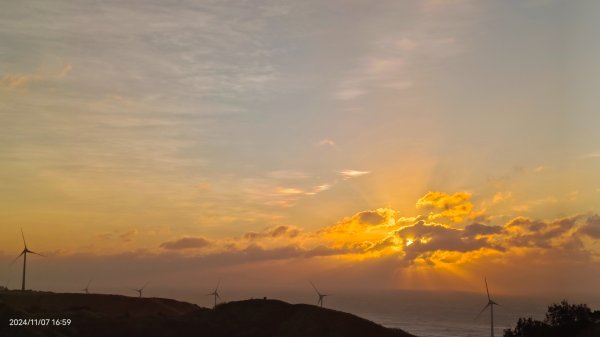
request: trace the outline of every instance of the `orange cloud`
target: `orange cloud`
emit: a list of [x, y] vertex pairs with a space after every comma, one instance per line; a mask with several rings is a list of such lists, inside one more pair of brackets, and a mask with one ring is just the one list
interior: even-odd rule
[[512, 198], [512, 193], [510, 192], [499, 192], [495, 194], [492, 200], [492, 203], [495, 204], [501, 203], [506, 201]]
[[445, 217], [455, 222], [462, 222], [464, 218], [470, 215], [473, 209], [473, 204], [470, 202], [471, 194], [466, 192], [458, 192], [451, 195], [441, 192], [429, 192], [417, 201], [416, 206], [419, 209], [429, 210], [430, 212], [429, 218], [432, 220]]
[[[559, 259], [566, 264], [569, 260], [580, 261], [592, 259], [598, 254], [597, 247], [588, 243], [600, 237], [600, 217], [596, 215], [582, 215], [548, 221], [517, 217], [501, 225], [488, 225], [480, 223], [471, 223], [461, 227], [434, 222], [431, 217], [417, 216], [400, 216], [399, 212], [389, 208], [381, 208], [357, 213], [341, 220], [336, 224], [311, 231], [288, 225], [280, 225], [253, 232], [248, 232], [240, 237], [215, 240], [198, 237], [173, 240], [161, 244], [161, 248], [212, 261], [225, 261], [229, 264], [243, 265], [260, 261], [290, 260], [305, 261], [316, 258], [321, 267], [330, 263], [380, 263], [396, 270], [412, 269], [435, 270], [460, 275], [482, 261], [503, 264], [510, 263], [511, 259], [531, 258], [530, 263], [547, 263], [552, 259]], [[416, 203], [423, 207], [430, 207], [440, 213], [447, 210], [456, 211], [457, 206], [470, 201], [470, 194], [461, 192], [450, 195], [438, 192], [430, 192]], [[207, 248], [200, 250], [190, 248]]]

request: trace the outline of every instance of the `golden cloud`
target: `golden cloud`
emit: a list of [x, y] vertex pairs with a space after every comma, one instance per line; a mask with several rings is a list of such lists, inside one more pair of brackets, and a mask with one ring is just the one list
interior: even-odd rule
[[[433, 221], [431, 216], [400, 216], [399, 212], [389, 208], [380, 208], [356, 213], [341, 220], [336, 224], [312, 231], [288, 225], [269, 227], [257, 232], [248, 232], [240, 237], [220, 240], [200, 239], [193, 241], [189, 238], [165, 242], [160, 247], [167, 249], [185, 249], [198, 246], [209, 248], [198, 252], [204, 256], [227, 256], [228, 261], [235, 261], [239, 256], [239, 262], [275, 259], [309, 259], [318, 257], [322, 259], [334, 259], [338, 261], [394, 260], [397, 267], [432, 267], [455, 268], [488, 258], [500, 261], [506, 256], [519, 256], [530, 255], [536, 259], [561, 253], [567, 260], [571, 256], [581, 259], [590, 258], [596, 254], [594, 246], [586, 245], [587, 241], [597, 239], [600, 234], [600, 217], [596, 215], [583, 215], [547, 221], [517, 217], [501, 225], [491, 225], [474, 222], [460, 227]], [[471, 216], [470, 194], [461, 191], [452, 195], [438, 192], [431, 192], [417, 201], [418, 208], [429, 208], [436, 212], [433, 217], [441, 218], [467, 217]]]
[[[458, 192], [451, 195], [441, 192], [435, 192], [433, 191], [428, 193], [417, 201], [416, 206], [418, 209], [422, 209], [430, 211], [429, 219], [432, 220], [440, 218], [448, 218], [454, 222], [462, 222], [465, 217], [476, 214], [471, 214], [473, 210], [473, 204], [470, 202], [471, 194], [467, 192]], [[477, 213], [476, 215], [481, 215]]]

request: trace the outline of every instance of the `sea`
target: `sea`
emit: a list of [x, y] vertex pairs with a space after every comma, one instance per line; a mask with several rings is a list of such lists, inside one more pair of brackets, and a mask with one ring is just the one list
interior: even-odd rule
[[[490, 312], [488, 308], [478, 316], [487, 303], [487, 296], [482, 293], [401, 291], [341, 293], [337, 297], [333, 295], [325, 299], [326, 306], [333, 309], [349, 312], [387, 327], [398, 328], [420, 337], [477, 337], [490, 336]], [[532, 317], [536, 319], [543, 319], [549, 305], [556, 302], [560, 302], [563, 298], [554, 298], [550, 296], [494, 296], [493, 300], [501, 305], [494, 307], [494, 336], [503, 336], [505, 329], [514, 328], [519, 317]], [[592, 299], [588, 296], [574, 296], [566, 299], [571, 303], [586, 303], [596, 309], [600, 309], [600, 298]]]

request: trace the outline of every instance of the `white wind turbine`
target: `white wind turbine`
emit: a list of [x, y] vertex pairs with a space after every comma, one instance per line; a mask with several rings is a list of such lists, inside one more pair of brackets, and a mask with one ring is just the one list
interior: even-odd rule
[[488, 307], [490, 308], [491, 322], [491, 337], [494, 337], [494, 320], [493, 309], [494, 305], [499, 305], [499, 304], [492, 300], [490, 296], [487, 281], [485, 277], [484, 280], [486, 287], [486, 291], [488, 299], [488, 303], [486, 305], [479, 313], [476, 317], [475, 319], [477, 319]]
[[26, 268], [27, 254], [29, 253], [41, 256], [43, 256], [43, 255], [30, 250], [28, 249], [24, 236], [23, 231], [21, 228], [22, 237], [24, 245], [24, 248], [20, 255], [15, 258], [11, 263], [11, 264], [15, 262], [19, 257], [23, 256], [23, 263], [22, 282], [22, 286], [21, 290], [25, 292], [26, 276]]
[[316, 287], [311, 281], [310, 283], [316, 292], [319, 298], [317, 304], [321, 306], [319, 307], [323, 307], [323, 300], [326, 296], [330, 296], [329, 295], [320, 293], [318, 289]]

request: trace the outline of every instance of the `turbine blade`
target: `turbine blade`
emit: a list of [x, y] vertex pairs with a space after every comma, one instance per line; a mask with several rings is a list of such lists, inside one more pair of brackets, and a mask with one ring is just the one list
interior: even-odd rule
[[28, 253], [34, 254], [40, 256], [44, 257], [46, 256], [39, 253], [33, 251], [27, 250]]
[[215, 292], [217, 292], [220, 284], [220, 279], [219, 279], [215, 289]]
[[492, 300], [490, 298], [488, 286], [486, 278], [484, 276], [484, 279], [486, 287], [486, 291], [488, 299], [488, 300]]
[[309, 281], [312, 286], [316, 292], [320, 297], [321, 294], [320, 293], [316, 287], [312, 282], [313, 281]]
[[87, 284], [85, 289], [88, 289], [90, 284], [91, 284], [92, 279], [91, 278]]
[[476, 321], [482, 313], [490, 306], [490, 303], [488, 303], [477, 315], [475, 318]]
[[24, 245], [25, 248], [27, 248], [26, 243], [24, 236], [23, 230], [21, 227], [21, 232]]
[[24, 249], [16, 258], [11, 261], [10, 265], [12, 266], [21, 256], [25, 254], [26, 251]]
[[144, 290], [146, 286], [151, 282], [149, 281], [147, 282], [146, 282], [142, 288], [139, 290]]

